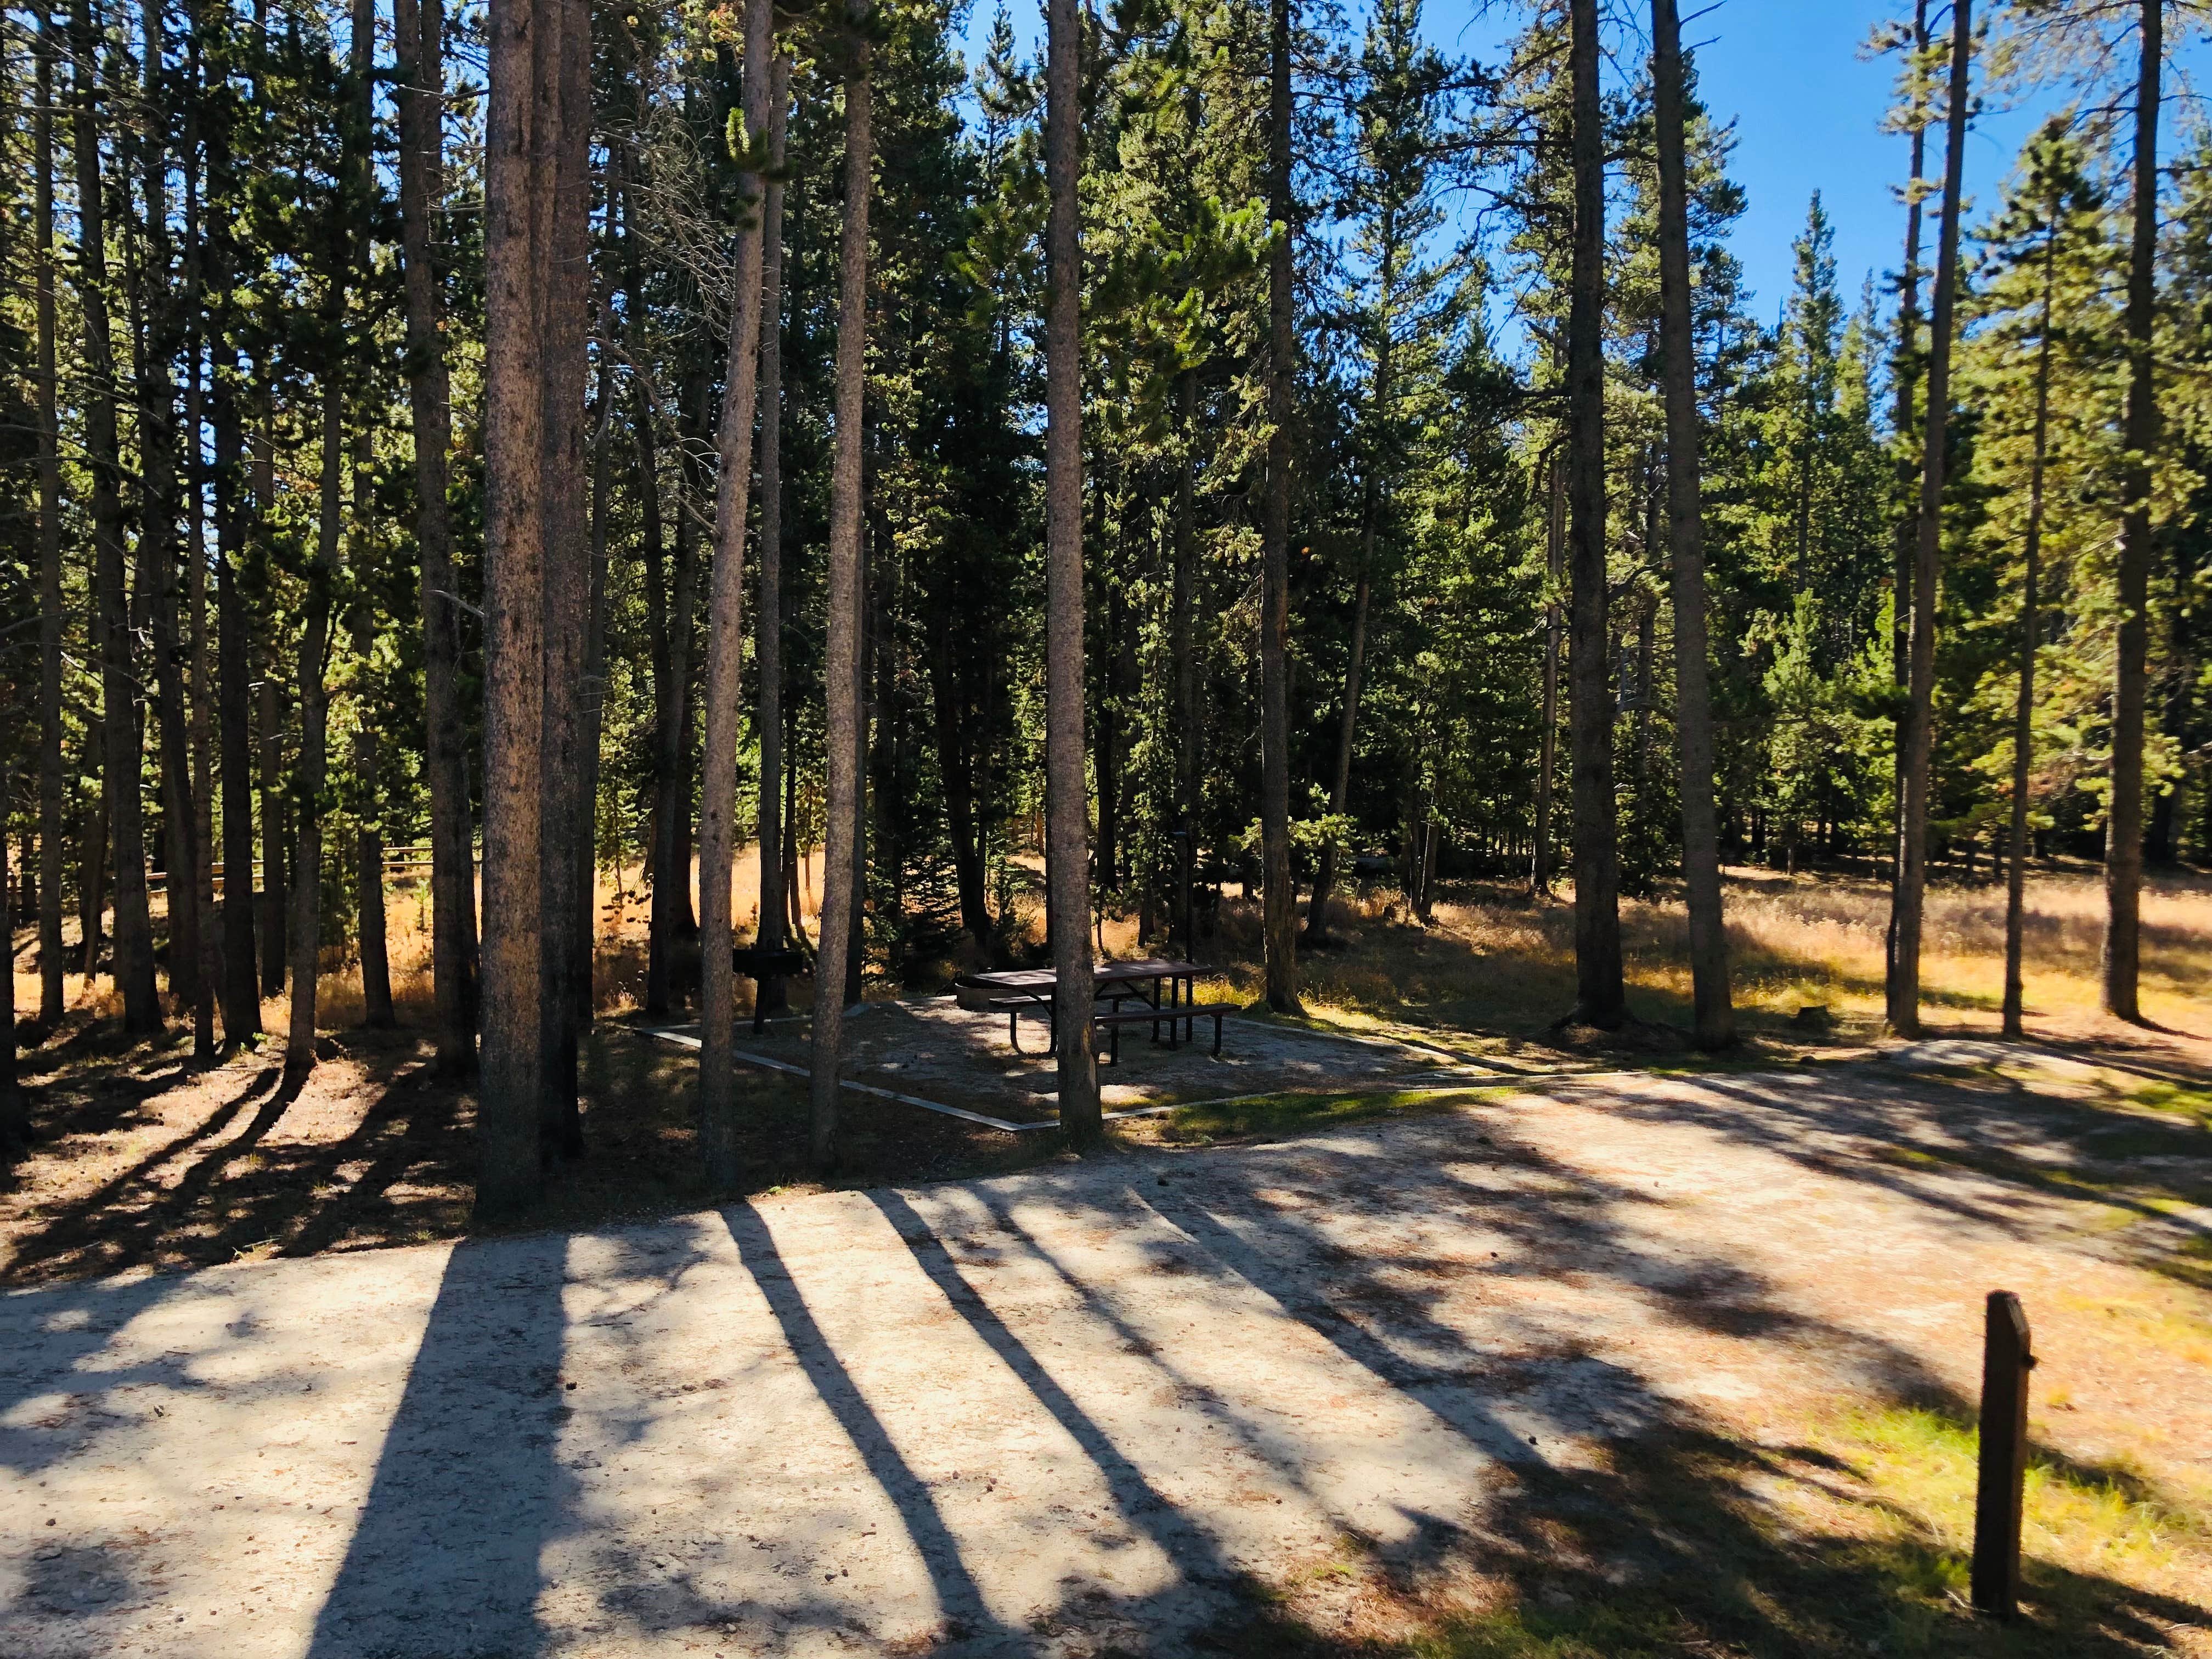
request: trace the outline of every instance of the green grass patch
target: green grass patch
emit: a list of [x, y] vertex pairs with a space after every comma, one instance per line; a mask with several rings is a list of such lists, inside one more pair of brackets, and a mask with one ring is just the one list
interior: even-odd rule
[[1287, 1092], [1186, 1106], [1155, 1119], [1158, 1139], [1170, 1144], [1205, 1144], [1218, 1140], [1296, 1133], [1389, 1115], [1439, 1113], [1504, 1094], [1505, 1090], [1456, 1088], [1446, 1090], [1407, 1089], [1328, 1093]]
[[2163, 1113], [2169, 1113], [2193, 1121], [2198, 1127], [2212, 1132], [2212, 1090], [2190, 1088], [2167, 1081], [2148, 1083], [2130, 1091], [2129, 1097], [2134, 1103]]

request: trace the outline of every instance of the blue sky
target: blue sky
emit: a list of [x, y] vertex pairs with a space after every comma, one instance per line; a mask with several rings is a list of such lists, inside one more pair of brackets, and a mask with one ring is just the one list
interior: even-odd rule
[[[1866, 273], [1893, 271], [1900, 261], [1903, 216], [1896, 192], [1907, 173], [1908, 142], [1878, 127], [1891, 95], [1894, 61], [1863, 58], [1860, 46], [1877, 24], [1910, 7], [1905, 0], [1684, 0], [1686, 43], [1695, 51], [1703, 95], [1717, 117], [1735, 120], [1737, 140], [1731, 171], [1747, 191], [1748, 207], [1731, 240], [1751, 291], [1753, 313], [1771, 322], [1788, 289], [1792, 260], [1790, 244], [1803, 227], [1810, 195], [1819, 189], [1833, 225], [1839, 283], [1852, 301]], [[1984, 110], [1972, 132], [1966, 167], [1970, 223], [1982, 216], [2045, 106]], [[1477, 0], [1428, 0], [1427, 30], [1442, 51], [1495, 61], [1498, 43], [1513, 27], [1520, 8]], [[1011, 15], [1028, 52], [1042, 34], [1037, 11], [1027, 0], [1012, 0]], [[972, 63], [988, 32], [993, 0], [975, 0], [968, 30]], [[1940, 137], [1931, 147], [1931, 171], [1940, 167]]]

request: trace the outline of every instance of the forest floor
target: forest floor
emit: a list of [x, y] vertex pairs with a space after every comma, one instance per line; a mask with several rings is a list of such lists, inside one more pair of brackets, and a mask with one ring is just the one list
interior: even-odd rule
[[[1365, 1119], [1285, 1137], [1246, 1122], [1241, 1145], [1144, 1145], [983, 1179], [778, 1194], [651, 1222], [46, 1285], [0, 1297], [0, 1649], [25, 1659], [132, 1653], [213, 1659], [804, 1654], [1376, 1656], [1499, 1659], [1718, 1656], [2212, 1654], [2212, 1055], [2172, 1039], [2084, 1058], [1949, 1038], [1854, 1061], [1677, 1076], [1588, 1074], [1373, 1103]], [[2005, 1629], [1964, 1610], [1982, 1297], [1996, 1286], [2021, 1294], [2036, 1336], [2024, 1621]]]
[[[362, 1029], [357, 969], [334, 963], [322, 981], [324, 1060], [294, 1092], [280, 1078], [274, 1051], [243, 1050], [210, 1070], [193, 1067], [185, 1037], [135, 1045], [120, 1038], [109, 994], [70, 975], [71, 1014], [21, 1061], [40, 1140], [0, 1179], [0, 1286], [142, 1267], [177, 1267], [450, 1238], [465, 1232], [474, 1176], [472, 1096], [434, 1076], [422, 1030], [429, 1012], [422, 906], [403, 896], [390, 915], [401, 1030]], [[1101, 1073], [1115, 1109], [1166, 1100], [1229, 1102], [1115, 1126], [1132, 1143], [1182, 1143], [1339, 1120], [1388, 1104], [1391, 1093], [1451, 1082], [1607, 1068], [1723, 1070], [1866, 1055], [1878, 1048], [1884, 890], [1865, 878], [1735, 871], [1728, 897], [1742, 1050], [1707, 1061], [1646, 1027], [1620, 1045], [1549, 1029], [1572, 999], [1571, 909], [1479, 885], [1455, 888], [1423, 927], [1383, 893], [1340, 908], [1331, 947], [1306, 957], [1307, 1021], [1233, 1020], [1221, 1062], [1125, 1033], [1122, 1067]], [[586, 1158], [555, 1169], [529, 1226], [569, 1226], [666, 1214], [706, 1204], [693, 1139], [694, 1056], [638, 1032], [644, 910], [626, 883], [603, 890], [599, 1024], [582, 1052]], [[2172, 1038], [2106, 1023], [2095, 1012], [2101, 894], [2090, 872], [2054, 868], [2030, 886], [2028, 1035], [2061, 1051], [2212, 1038], [2212, 877], [2186, 872], [2154, 877], [2144, 902], [2144, 1010]], [[1018, 1121], [1049, 1118], [1050, 1063], [1011, 1054], [1000, 1022], [908, 996], [853, 1023], [855, 1069], [878, 1085]], [[1018, 1170], [1054, 1154], [1049, 1134], [1012, 1135], [871, 1095], [844, 1096], [844, 1186], [862, 1187]], [[1939, 887], [1931, 893], [1924, 972], [1931, 1036], [1994, 1036], [2002, 977], [2002, 892], [1994, 887]], [[748, 1194], [808, 1189], [805, 1084], [786, 1072], [743, 1069]], [[1679, 907], [1632, 900], [1622, 912], [1632, 1009], [1646, 1021], [1688, 1022]], [[1206, 949], [1224, 978], [1200, 987], [1204, 1000], [1257, 997], [1257, 916], [1233, 898]], [[35, 1006], [33, 937], [16, 933], [16, 1006]], [[806, 1059], [795, 1026], [746, 1046], [791, 1066]], [[1133, 919], [1104, 926], [1110, 954], [1140, 953]], [[264, 1025], [283, 1030], [284, 1002], [270, 1000]], [[1458, 1078], [1421, 1076], [1443, 1060], [1467, 1068]]]
[[[714, 1212], [695, 1171], [692, 1054], [635, 1026], [635, 908], [621, 906], [583, 1066], [587, 1157], [557, 1169], [520, 1236], [468, 1242], [473, 1101], [430, 1073], [413, 940], [398, 939], [403, 1030], [364, 1031], [345, 970], [327, 974], [324, 1060], [295, 1091], [256, 1052], [196, 1071], [185, 1042], [126, 1045], [97, 997], [23, 1060], [41, 1139], [0, 1186], [0, 1652], [382, 1654], [901, 1651], [1495, 1655], [2212, 1652], [2212, 883], [2161, 877], [2146, 900], [2145, 1030], [2095, 1015], [2097, 891], [2085, 874], [2057, 871], [2030, 890], [2029, 1046], [1994, 1044], [2002, 892], [1942, 889], [1929, 907], [1930, 1042], [1909, 1049], [1877, 1040], [1881, 895], [1869, 882], [1737, 872], [1729, 899], [1745, 1049], [1710, 1062], [1646, 1031], [1625, 1048], [1547, 1029], [1571, 992], [1568, 911], [1470, 886], [1419, 927], [1382, 896], [1347, 907], [1335, 947], [1308, 959], [1309, 1021], [1233, 1021], [1228, 1067], [1126, 1037], [1121, 1089], [1197, 1103], [1116, 1123], [1115, 1155], [1070, 1165], [1054, 1141], [851, 1093], [837, 1191], [806, 1179], [804, 1083], [747, 1070], [748, 1204]], [[2008, 1635], [1962, 1616], [1980, 1297], [2021, 1291], [2038, 1334], [2030, 1625]], [[1685, 1018], [1678, 911], [1625, 906], [1632, 1004], [1648, 1019]], [[970, 1091], [944, 1066], [927, 1091], [990, 1106], [1036, 1084], [981, 1022]], [[1232, 902], [1218, 945], [1233, 992], [1254, 989], [1255, 918]], [[938, 1005], [912, 1001], [866, 1017], [927, 1026]], [[17, 935], [18, 1006], [29, 1004], [27, 939]], [[738, 1422], [712, 1393], [745, 1389]]]

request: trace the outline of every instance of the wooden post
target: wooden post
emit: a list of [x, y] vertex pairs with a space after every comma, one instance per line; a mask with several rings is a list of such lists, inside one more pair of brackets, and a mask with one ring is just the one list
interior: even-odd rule
[[2027, 1449], [2027, 1375], [2033, 1364], [2028, 1323], [2018, 1297], [2010, 1291], [1992, 1291], [1987, 1298], [1974, 1543], [1971, 1575], [1972, 1601], [1975, 1609], [2008, 1621], [2016, 1615], [2020, 1583], [2020, 1555]]

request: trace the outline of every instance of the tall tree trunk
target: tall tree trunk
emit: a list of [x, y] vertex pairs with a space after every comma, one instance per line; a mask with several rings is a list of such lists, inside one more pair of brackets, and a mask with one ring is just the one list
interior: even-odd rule
[[743, 646], [742, 611], [744, 550], [757, 397], [762, 306], [763, 221], [767, 188], [761, 160], [767, 152], [773, 83], [770, 0], [746, 0], [744, 27], [744, 121], [748, 170], [740, 173], [741, 215], [734, 264], [735, 293], [720, 424], [715, 541], [710, 594], [699, 844], [702, 975], [701, 1140], [708, 1182], [715, 1189], [732, 1188], [739, 1177], [734, 1061], [733, 878], [736, 853], [736, 778]]
[[[580, 1033], [595, 1019], [597, 830], [596, 806], [599, 793], [605, 691], [605, 615], [611, 499], [611, 449], [614, 386], [613, 364], [604, 354], [599, 362], [592, 449], [592, 459], [588, 591], [589, 616], [586, 638], [579, 760], [581, 775], [576, 796], [580, 815], [574, 853], [578, 863], [574, 878], [581, 900], [583, 924], [571, 942], [574, 953], [571, 984], [573, 1018]], [[607, 295], [602, 294], [602, 314], [608, 313]]]
[[193, 889], [200, 956], [193, 1015], [195, 1057], [210, 1061], [217, 1054], [216, 1014], [222, 966], [213, 891], [214, 830], [213, 721], [215, 694], [209, 623], [205, 506], [207, 475], [204, 445], [206, 311], [201, 190], [205, 163], [201, 115], [205, 102], [201, 56], [202, 16], [197, 0], [187, 8], [185, 112], [183, 124], [185, 274], [185, 317], [189, 319], [184, 424], [189, 444], [186, 475], [187, 620], [190, 676], [190, 743], [193, 811]]
[[1082, 275], [1078, 185], [1080, 163], [1080, 32], [1076, 0], [1048, 0], [1046, 163], [1048, 198], [1045, 330], [1047, 419], [1046, 447], [1047, 926], [1055, 976], [1054, 1015], [1058, 1106], [1061, 1132], [1078, 1148], [1100, 1144], [1103, 1133], [1091, 1028], [1094, 997], [1088, 854], [1088, 804], [1085, 773], [1085, 625], [1079, 307]]
[[448, 372], [443, 349], [441, 284], [433, 249], [436, 221], [442, 204], [443, 0], [393, 0], [399, 70], [398, 98], [402, 255], [424, 656], [426, 734], [424, 768], [430, 795], [433, 961], [437, 1068], [447, 1076], [467, 1073], [475, 1055], [477, 943], [476, 877], [459, 684], [463, 611], [458, 594], [447, 492], [451, 433]]
[[649, 925], [647, 1012], [664, 1015], [670, 1007], [678, 941], [692, 933], [690, 892], [689, 756], [692, 705], [690, 692], [698, 573], [697, 538], [689, 503], [697, 476], [692, 432], [707, 392], [704, 378], [694, 375], [684, 386], [678, 430], [685, 439], [678, 453], [679, 490], [674, 541], [676, 569], [666, 621], [665, 676], [655, 684], [658, 720], [653, 892]]
[[1545, 647], [1540, 676], [1539, 745], [1531, 854], [1530, 894], [1536, 899], [1552, 896], [1553, 875], [1552, 822], [1557, 767], [1558, 708], [1563, 621], [1558, 594], [1565, 570], [1566, 509], [1565, 459], [1553, 451], [1547, 461], [1547, 582], [1545, 615]]
[[[1330, 805], [1331, 815], [1340, 817], [1347, 811], [1367, 637], [1377, 526], [1382, 499], [1379, 477], [1389, 458], [1389, 408], [1392, 390], [1395, 338], [1391, 324], [1397, 294], [1400, 252], [1396, 213], [1386, 210], [1380, 266], [1377, 313], [1381, 319], [1370, 403], [1374, 432], [1362, 482], [1361, 532], [1354, 616]], [[1323, 839], [1314, 888], [1308, 908], [1307, 939], [1316, 943], [1326, 937], [1328, 904], [1336, 878], [1339, 849], [1334, 836]]]
[[374, 0], [353, 0], [338, 176], [331, 202], [323, 313], [321, 453], [317, 548], [307, 573], [298, 663], [301, 741], [295, 794], [296, 812], [291, 937], [292, 981], [285, 1067], [295, 1077], [314, 1066], [319, 994], [324, 808], [328, 777], [328, 663], [332, 636], [335, 591], [342, 568], [347, 453], [344, 417], [351, 370], [349, 352], [343, 343], [349, 289], [356, 267], [366, 268], [370, 80], [374, 66]]
[[[7, 1006], [0, 1013], [0, 1158], [4, 1158], [27, 1146], [33, 1134], [26, 1101], [19, 1080], [17, 1061], [17, 1023], [11, 949]], [[8, 877], [4, 851], [0, 851], [0, 893], [6, 893], [7, 918], [13, 931], [15, 898]], [[0, 799], [11, 799], [14, 782], [11, 766], [0, 765]], [[29, 845], [26, 842], [24, 876], [27, 880]]]
[[1269, 211], [1273, 232], [1269, 269], [1269, 299], [1267, 489], [1262, 528], [1261, 634], [1262, 765], [1261, 811], [1263, 868], [1264, 973], [1266, 1000], [1277, 1012], [1300, 1013], [1290, 840], [1289, 559], [1292, 423], [1295, 417], [1294, 245], [1292, 170], [1291, 0], [1270, 0]]
[[2143, 861], [2144, 754], [2148, 691], [2148, 583], [2152, 555], [2151, 463], [2160, 426], [2154, 377], [2154, 341], [2158, 213], [2157, 127], [2160, 106], [2164, 0], [2141, 0], [2139, 76], [2135, 115], [2131, 251], [2125, 321], [2129, 356], [2129, 380], [2124, 414], [2125, 448], [2117, 595], [2121, 614], [2117, 631], [2106, 875], [2107, 922], [2103, 962], [2102, 1002], [2106, 1013], [2139, 1023], [2140, 908]]
[[[758, 738], [760, 748], [758, 807], [759, 895], [757, 945], [765, 951], [785, 945], [783, 877], [783, 757], [781, 388], [784, 181], [791, 60], [780, 50], [773, 65], [768, 137], [769, 167], [763, 211], [759, 381], [759, 592], [756, 625], [756, 659], [759, 686]], [[788, 1006], [785, 983], [780, 979], [757, 981], [758, 1011], [769, 1015]]]
[[[1733, 1044], [1735, 1036], [1723, 904], [1710, 692], [1707, 602], [1704, 558], [1698, 420], [1692, 313], [1685, 149], [1686, 91], [1676, 0], [1653, 0], [1657, 151], [1660, 183], [1660, 250], [1678, 732], [1681, 754], [1680, 783], [1696, 1043], [1708, 1052]], [[1650, 701], [1647, 653], [1644, 696]]]
[[282, 688], [276, 672], [276, 606], [270, 587], [274, 570], [270, 541], [276, 492], [271, 375], [265, 343], [255, 366], [258, 439], [253, 458], [255, 555], [261, 574], [259, 632], [253, 642], [258, 696], [257, 701], [258, 775], [263, 874], [259, 903], [261, 994], [264, 999], [283, 994], [287, 976], [286, 921], [289, 913], [286, 878], [287, 805], [283, 793]]
[[841, 237], [824, 675], [827, 796], [823, 880], [811, 1035], [810, 1156], [818, 1174], [833, 1170], [839, 1158], [838, 1096], [844, 988], [849, 953], [861, 816], [859, 696], [863, 436], [872, 100], [866, 0], [848, 0], [844, 215]]
[[87, 764], [94, 768], [100, 786], [87, 814], [90, 821], [82, 826], [78, 837], [81, 854], [79, 890], [81, 973], [88, 982], [94, 977], [99, 961], [107, 895], [109, 830], [112, 811], [104, 765], [95, 765], [96, 757], [105, 751], [105, 730], [97, 728], [88, 732]]
[[[254, 868], [254, 794], [251, 679], [246, 600], [239, 590], [238, 568], [241, 556], [240, 488], [245, 438], [235, 393], [239, 361], [230, 338], [231, 315], [220, 313], [210, 412], [215, 447], [212, 493], [217, 544], [217, 647], [221, 706], [221, 782], [223, 802], [223, 1026], [225, 1046], [234, 1048], [260, 1032], [260, 990], [257, 959]], [[227, 238], [216, 242], [218, 292], [223, 290], [228, 257]], [[222, 178], [215, 164], [220, 151], [210, 143], [210, 178]]]
[[577, 966], [590, 950], [592, 916], [583, 880], [590, 864], [591, 782], [582, 751], [592, 598], [585, 454], [590, 280], [591, 13], [588, 0], [565, 0], [552, 70], [558, 77], [559, 118], [543, 136], [550, 213], [542, 300], [544, 509], [542, 732], [538, 809], [541, 814], [541, 1140], [547, 1152], [574, 1158], [583, 1151], [578, 1079], [580, 988]]
[[554, 513], [547, 497], [548, 331], [565, 86], [562, 38], [576, 9], [570, 0], [498, 0], [490, 11], [486, 118], [486, 445], [484, 859], [477, 1212], [487, 1217], [515, 1212], [537, 1199], [543, 1181], [545, 1004], [544, 836], [546, 586]]
[[54, 22], [51, 12], [41, 12], [37, 50], [33, 119], [35, 219], [38, 445], [40, 575], [40, 1026], [50, 1032], [64, 1017], [64, 939], [63, 608], [60, 467], [58, 456], [52, 137]]
[[1568, 360], [1571, 611], [1571, 714], [1574, 816], [1575, 924], [1577, 988], [1575, 1017], [1602, 1030], [1618, 1029], [1626, 1019], [1618, 907], [1619, 868], [1613, 760], [1613, 699], [1610, 682], [1604, 430], [1605, 144], [1599, 86], [1601, 50], [1596, 0], [1572, 0], [1572, 147], [1575, 214]]
[[351, 625], [358, 708], [352, 757], [360, 811], [356, 848], [357, 905], [365, 1024], [373, 1029], [391, 1029], [396, 1024], [390, 978], [384, 886], [385, 849], [382, 830], [381, 753], [377, 710], [369, 703], [375, 692], [370, 676], [376, 633], [375, 592], [368, 565], [366, 536], [372, 512], [370, 434], [365, 428], [355, 437], [351, 494], [354, 513], [353, 562], [356, 588]]
[[2023, 1036], [2024, 998], [2023, 968], [2025, 868], [2029, 838], [2029, 795], [2033, 747], [2034, 672], [2039, 638], [2039, 563], [2044, 520], [2052, 328], [2058, 232], [2056, 211], [2046, 232], [2039, 314], [2027, 517], [2024, 539], [2024, 574], [2010, 811], [2002, 1024], [2004, 1036], [2016, 1040]]
[[[1342, 817], [1348, 806], [1371, 598], [1375, 507], [1370, 481], [1364, 518], [1353, 621], [1330, 804], [1332, 816]], [[1310, 944], [1326, 938], [1327, 910], [1334, 884], [1339, 850], [1334, 836], [1325, 837], [1308, 909], [1306, 939]]]
[[131, 648], [134, 635], [126, 604], [120, 469], [113, 388], [118, 382], [109, 311], [95, 64], [97, 47], [89, 0], [73, 0], [75, 144], [79, 196], [79, 259], [83, 362], [87, 386], [83, 423], [87, 464], [92, 477], [91, 514], [101, 629], [102, 723], [115, 884], [114, 978], [124, 1000], [124, 1030], [135, 1036], [160, 1030], [163, 1019], [156, 986], [145, 862], [143, 805], [139, 786], [141, 735], [135, 702], [137, 677]]
[[319, 525], [316, 551], [308, 567], [297, 665], [301, 729], [292, 804], [294, 813], [289, 938], [290, 995], [284, 1066], [295, 1077], [313, 1066], [319, 987], [323, 799], [327, 781], [327, 663], [332, 623], [333, 591], [338, 580], [343, 496], [343, 394], [335, 360], [324, 364]]
[[[646, 374], [633, 373], [632, 384], [641, 562], [654, 700], [653, 806], [649, 813], [645, 878], [649, 892], [647, 981], [643, 1008], [649, 1017], [668, 1014], [672, 976], [665, 874], [670, 866], [673, 811], [669, 781], [675, 702], [679, 695], [673, 663], [675, 630], [667, 586], [657, 441], [659, 405]], [[617, 149], [611, 179], [621, 216], [627, 353], [634, 366], [643, 361], [644, 289], [635, 226], [635, 147], [625, 142]]]
[[977, 792], [969, 726], [971, 713], [963, 692], [963, 652], [955, 641], [952, 617], [939, 616], [928, 658], [934, 732], [963, 926], [978, 950], [989, 950], [994, 927], [989, 913], [984, 850], [976, 814]]
[[[198, 1010], [200, 953], [196, 805], [191, 787], [178, 595], [179, 418], [171, 364], [180, 343], [173, 278], [167, 192], [170, 149], [167, 113], [173, 101], [164, 79], [165, 26], [161, 0], [142, 4], [142, 93], [147, 110], [161, 112], [139, 138], [144, 211], [139, 258], [133, 264], [134, 307], [143, 321], [143, 344], [138, 361], [138, 442], [143, 499], [137, 551], [140, 589], [149, 597], [168, 926], [167, 979], [170, 994], [191, 1012]], [[200, 1042], [195, 1019], [197, 1052], [204, 1059], [212, 1054], [212, 1031]]]
[[[1893, 723], [1893, 854], [1901, 848], [1906, 766], [1906, 723], [1902, 708], [1909, 694], [1912, 575], [1917, 531], [1917, 508], [1920, 449], [1914, 441], [1917, 390], [1922, 366], [1918, 353], [1923, 180], [1927, 126], [1916, 100], [1911, 137], [1905, 237], [1900, 279], [1897, 349], [1892, 376], [1894, 396], [1893, 418], [1899, 496], [1915, 502], [1915, 513], [1901, 515], [1894, 536], [1891, 629], [1893, 686], [1899, 712]], [[1917, 62], [1928, 48], [1928, 0], [1917, 0], [1910, 46]], [[1896, 974], [1896, 925], [1894, 908], [1885, 931], [1885, 996]]]
[[[1098, 488], [1095, 564], [1103, 598], [1103, 623], [1093, 734], [1096, 838], [1093, 848], [1095, 885], [1101, 897], [1100, 910], [1117, 907], [1123, 885], [1121, 851], [1121, 778], [1120, 731], [1121, 684], [1119, 672], [1124, 621], [1121, 580], [1111, 568], [1107, 507], [1109, 492], [1102, 481]], [[1094, 930], [1101, 918], [1094, 916]]]
[[1964, 152], [1970, 103], [1971, 0], [1954, 0], [1943, 210], [1933, 299], [1920, 497], [1913, 578], [1909, 695], [1905, 714], [1905, 793], [1892, 915], [1894, 949], [1887, 1011], [1890, 1027], [1900, 1036], [1917, 1036], [1920, 1029], [1919, 977], [1930, 785], [1936, 606], [1939, 571], [1951, 345], [1954, 309]]
[[1194, 629], [1197, 581], [1195, 489], [1198, 390], [1195, 372], [1186, 368], [1179, 377], [1180, 454], [1178, 458], [1174, 526], [1175, 556], [1171, 645], [1176, 686], [1177, 729], [1176, 747], [1177, 835], [1180, 843], [1175, 912], [1185, 955], [1194, 951], [1190, 885], [1195, 857], [1200, 805], [1200, 720], [1197, 663]]

